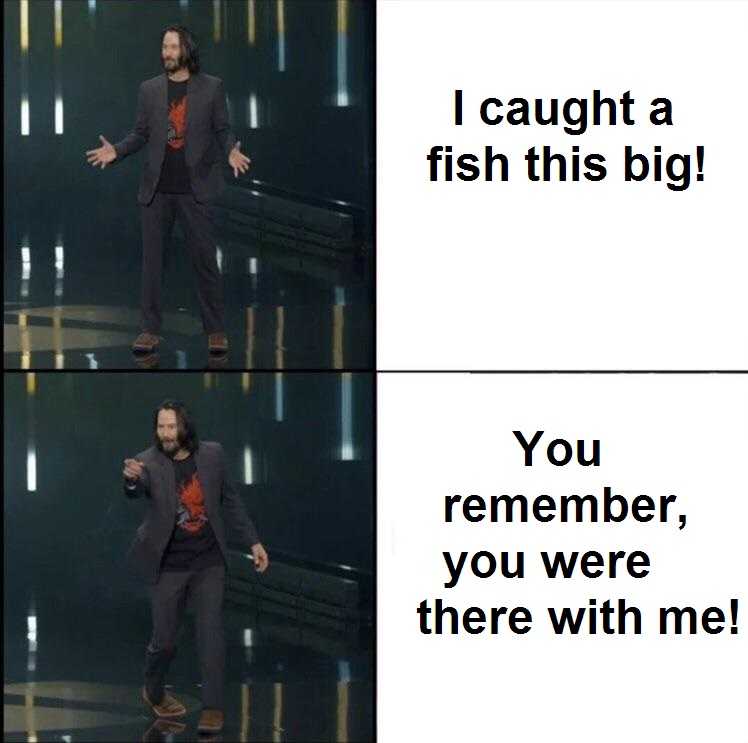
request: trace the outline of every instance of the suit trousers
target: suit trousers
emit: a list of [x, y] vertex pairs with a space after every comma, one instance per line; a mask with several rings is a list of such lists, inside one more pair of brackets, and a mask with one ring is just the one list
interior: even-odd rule
[[204, 329], [207, 334], [225, 331], [222, 278], [218, 268], [213, 230], [213, 217], [210, 205], [198, 202], [192, 193], [174, 194], [157, 192], [149, 205], [141, 205], [143, 247], [141, 305], [142, 331], [160, 334], [162, 320], [161, 299], [164, 247], [171, 236], [175, 220], [179, 219], [197, 281], [198, 295]]
[[156, 705], [162, 700], [166, 676], [170, 663], [176, 653], [177, 634], [188, 602], [194, 607], [197, 645], [202, 681], [202, 700], [204, 708], [223, 710], [224, 698], [225, 644], [222, 612], [225, 586], [226, 566], [222, 564], [197, 571], [162, 571], [156, 584], [149, 586], [152, 611], [153, 631], [147, 647], [144, 673], [146, 689], [150, 700]]

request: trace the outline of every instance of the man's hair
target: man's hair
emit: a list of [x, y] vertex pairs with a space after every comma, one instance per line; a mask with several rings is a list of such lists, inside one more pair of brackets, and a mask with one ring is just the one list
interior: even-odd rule
[[161, 443], [157, 432], [158, 416], [160, 411], [165, 410], [170, 410], [174, 411], [177, 419], [178, 437], [178, 441], [182, 447], [193, 453], [198, 449], [199, 442], [195, 426], [190, 413], [184, 404], [180, 401], [171, 399], [166, 399], [155, 409], [153, 420], [154, 440], [157, 448], [161, 449]]
[[160, 39], [162, 46], [164, 37], [168, 31], [174, 32], [178, 34], [180, 41], [181, 50], [184, 56], [184, 61], [187, 68], [191, 74], [195, 74], [200, 71], [199, 50], [197, 41], [193, 35], [186, 27], [176, 24], [166, 26], [162, 31]]

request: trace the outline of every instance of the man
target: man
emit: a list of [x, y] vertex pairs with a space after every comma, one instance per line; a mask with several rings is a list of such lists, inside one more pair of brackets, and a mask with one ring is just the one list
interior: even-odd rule
[[202, 679], [202, 711], [198, 727], [201, 732], [218, 732], [223, 728], [225, 650], [222, 612], [227, 554], [226, 527], [233, 528], [251, 550], [256, 571], [264, 572], [269, 564], [268, 557], [240, 498], [229, 482], [223, 448], [217, 442], [199, 442], [190, 415], [182, 403], [167, 399], [154, 413], [154, 446], [124, 461], [124, 493], [129, 498], [144, 497], [147, 501], [146, 515], [128, 552], [128, 563], [148, 585], [152, 608], [153, 632], [147, 647], [142, 698], [158, 717], [167, 719], [185, 716], [186, 707], [164, 689], [166, 673], [176, 652], [176, 638], [187, 599], [194, 601], [197, 642]]
[[86, 152], [88, 162], [103, 169], [110, 163], [119, 162], [147, 145], [146, 158], [137, 198], [141, 208], [143, 245], [141, 308], [142, 330], [132, 345], [135, 353], [153, 353], [161, 339], [161, 286], [164, 241], [169, 239], [175, 219], [179, 219], [198, 281], [198, 293], [203, 324], [210, 352], [224, 354], [228, 351], [221, 280], [217, 263], [210, 204], [218, 198], [225, 185], [222, 170], [223, 157], [227, 158], [235, 177], [248, 170], [250, 159], [243, 154], [230, 128], [223, 82], [219, 78], [200, 73], [198, 46], [190, 33], [184, 26], [172, 25], [162, 31], [161, 55], [165, 73], [140, 84], [134, 129], [124, 139], [113, 145], [100, 134], [102, 146]]

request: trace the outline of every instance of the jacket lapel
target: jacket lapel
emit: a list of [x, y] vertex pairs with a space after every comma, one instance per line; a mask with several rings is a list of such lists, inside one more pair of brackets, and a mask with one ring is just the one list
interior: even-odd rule
[[165, 72], [159, 79], [157, 89], [156, 112], [156, 121], [161, 122], [163, 128], [162, 132], [165, 140], [167, 137], [169, 124], [168, 115], [168, 79]]
[[162, 484], [164, 488], [167, 498], [174, 513], [176, 513], [177, 503], [176, 484], [175, 480], [174, 469], [170, 459], [160, 452], [158, 452], [158, 456], [159, 470]]
[[212, 511], [212, 502], [210, 498], [210, 489], [208, 485], [209, 480], [208, 473], [209, 465], [206, 461], [204, 447], [200, 444], [195, 455], [196, 459], [196, 463], [197, 473], [203, 494], [205, 503], [204, 504], [209, 516]]
[[185, 159], [189, 162], [190, 146], [190, 139], [189, 134], [191, 121], [194, 117], [194, 113], [196, 106], [196, 100], [200, 93], [201, 79], [199, 74], [194, 74], [189, 77], [187, 84], [187, 100], [186, 102], [187, 108], [185, 142]]

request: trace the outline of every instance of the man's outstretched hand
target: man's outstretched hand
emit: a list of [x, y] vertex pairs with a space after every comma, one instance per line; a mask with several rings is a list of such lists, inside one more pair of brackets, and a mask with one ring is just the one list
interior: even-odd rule
[[98, 135], [103, 145], [100, 147], [86, 152], [88, 162], [94, 166], [99, 166], [103, 169], [110, 163], [116, 159], [117, 155], [113, 145], [104, 138], [103, 135]]
[[228, 161], [234, 172], [235, 178], [238, 177], [238, 172], [245, 173], [249, 168], [250, 158], [249, 158], [240, 152], [240, 146], [241, 142], [237, 141], [229, 154]]
[[267, 569], [269, 562], [268, 556], [262, 544], [258, 542], [251, 547], [251, 550], [256, 570], [261, 573]]

